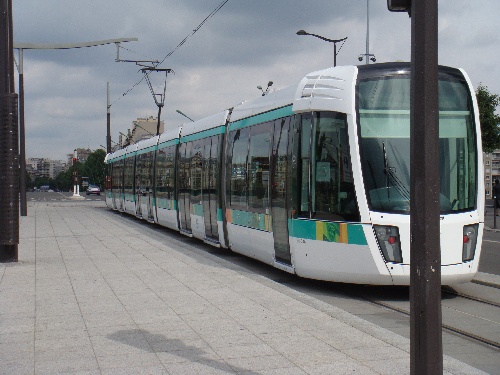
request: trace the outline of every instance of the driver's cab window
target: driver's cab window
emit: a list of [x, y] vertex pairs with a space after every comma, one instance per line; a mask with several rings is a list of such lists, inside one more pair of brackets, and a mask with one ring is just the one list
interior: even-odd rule
[[349, 147], [347, 128], [347, 114], [332, 112], [316, 112], [310, 121], [302, 121], [301, 138], [301, 192], [300, 196], [301, 204], [301, 216], [315, 219], [337, 221], [359, 221], [359, 214], [356, 201]]

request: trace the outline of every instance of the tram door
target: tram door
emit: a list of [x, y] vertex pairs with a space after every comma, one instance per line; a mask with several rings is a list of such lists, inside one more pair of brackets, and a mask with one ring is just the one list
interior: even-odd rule
[[207, 238], [216, 241], [219, 239], [217, 221], [217, 209], [219, 188], [217, 184], [219, 175], [221, 172], [219, 169], [219, 158], [220, 154], [219, 149], [221, 135], [216, 135], [205, 140], [203, 159], [203, 168], [204, 174], [203, 179], [202, 196], [204, 212], [205, 234]]
[[276, 261], [289, 265], [291, 265], [291, 258], [289, 242], [288, 222], [287, 195], [287, 172], [289, 160], [287, 152], [291, 117], [276, 120], [274, 124], [274, 131], [272, 151], [271, 164], [272, 181], [271, 188], [271, 203], [272, 223], [274, 239], [274, 248]]
[[190, 163], [192, 144], [192, 142], [180, 144], [179, 150], [179, 154], [178, 185], [178, 192], [179, 212], [178, 210], [180, 231], [190, 233], [192, 232], [191, 226], [190, 209]]

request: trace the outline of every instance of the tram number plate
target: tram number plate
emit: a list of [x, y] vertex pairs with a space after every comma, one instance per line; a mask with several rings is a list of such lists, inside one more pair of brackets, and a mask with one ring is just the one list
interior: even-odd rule
[[299, 239], [301, 238], [297, 239], [297, 243], [300, 243], [305, 244], [306, 242], [306, 240], [304, 239]]

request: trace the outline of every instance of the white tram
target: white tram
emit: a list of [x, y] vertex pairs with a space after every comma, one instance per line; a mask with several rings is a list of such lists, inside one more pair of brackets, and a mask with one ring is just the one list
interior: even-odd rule
[[[302, 277], [340, 282], [394, 285], [408, 285], [410, 281], [409, 177], [410, 171], [410, 65], [405, 62], [367, 65], [334, 67], [309, 74], [299, 84], [240, 104], [232, 108], [107, 155], [109, 185], [106, 194], [106, 203], [110, 207], [179, 231], [184, 234], [256, 259]], [[481, 143], [478, 111], [473, 89], [467, 76], [462, 70], [446, 67], [439, 67], [439, 121], [442, 284], [452, 284], [470, 281], [478, 269], [484, 223], [484, 196]]]

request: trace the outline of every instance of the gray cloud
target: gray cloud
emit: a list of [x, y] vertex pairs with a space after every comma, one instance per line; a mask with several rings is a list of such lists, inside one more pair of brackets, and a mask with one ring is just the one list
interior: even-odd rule
[[[176, 74], [168, 77], [166, 107], [162, 113], [167, 128], [179, 125], [185, 120], [174, 111], [178, 108], [193, 118], [201, 118], [260, 94], [255, 87], [273, 79], [275, 89], [297, 83], [306, 73], [333, 65], [333, 46], [315, 38], [294, 35], [300, 28], [331, 38], [349, 37], [338, 54], [338, 65], [358, 64], [357, 56], [365, 51], [366, 21], [366, 0], [360, 0], [274, 0], [230, 1], [161, 66], [175, 69]], [[119, 131], [125, 132], [135, 118], [158, 114], [146, 83], [142, 82], [124, 96], [142, 77], [134, 63], [114, 63], [116, 52], [114, 45], [83, 49], [60, 51], [25, 51], [25, 75], [27, 155], [60, 159], [77, 147], [97, 148], [106, 141], [106, 81], [111, 83], [112, 117], [112, 139], [117, 140]], [[120, 52], [122, 59], [142, 59], [146, 56], [161, 60], [205, 18], [223, 0], [146, 0], [141, 2], [129, 0], [24, 0], [13, 4], [15, 42], [48, 43], [76, 42], [138, 36], [140, 42], [123, 44], [127, 49]], [[493, 0], [457, 1], [441, 0], [439, 4], [439, 49], [440, 63], [465, 68], [475, 86], [482, 81], [493, 92], [500, 93], [499, 69], [496, 63], [499, 54], [496, 15], [500, 14], [500, 3]], [[385, 0], [370, 0], [370, 52], [377, 56], [377, 61], [410, 60], [410, 20], [407, 15], [387, 12]]]

